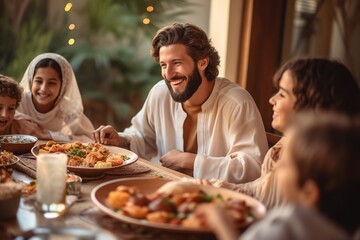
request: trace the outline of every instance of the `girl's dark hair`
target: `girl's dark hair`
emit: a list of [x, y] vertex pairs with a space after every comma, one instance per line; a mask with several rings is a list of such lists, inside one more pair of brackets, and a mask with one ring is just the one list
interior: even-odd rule
[[159, 51], [161, 47], [170, 45], [175, 44], [182, 44], [186, 46], [188, 55], [191, 56], [195, 63], [199, 60], [204, 58], [208, 58], [209, 63], [205, 71], [205, 75], [208, 80], [215, 80], [219, 72], [218, 67], [220, 63], [220, 58], [217, 51], [211, 44], [211, 40], [209, 40], [205, 32], [201, 29], [194, 25], [190, 24], [183, 24], [175, 23], [170, 26], [165, 27], [159, 30], [155, 36], [152, 41], [152, 49], [151, 53], [155, 61], [159, 62]]
[[347, 115], [331, 112], [300, 112], [295, 115], [290, 124], [289, 127], [293, 134], [289, 144], [289, 151], [292, 158], [297, 169], [299, 178], [298, 181], [299, 186], [303, 186], [307, 180], [313, 180], [318, 187], [320, 194], [320, 198], [318, 204], [319, 211], [344, 228], [352, 235], [359, 225], [360, 199], [360, 134], [360, 120], [359, 116], [355, 117], [345, 116]]
[[351, 73], [346, 66], [339, 62], [334, 60], [315, 58], [300, 58], [291, 60], [284, 64], [275, 74], [273, 79], [275, 87], [279, 88], [280, 80], [285, 71], [289, 70], [294, 80], [294, 85], [293, 92], [297, 100], [294, 107], [295, 110], [313, 109], [326, 110], [334, 110], [352, 115], [360, 114], [360, 91], [359, 86]]
[[57, 72], [60, 79], [62, 82], [62, 71], [60, 65], [54, 60], [49, 58], [45, 58], [41, 60], [36, 64], [34, 71], [34, 76], [38, 68], [45, 68], [50, 67], [54, 69]]
[[19, 85], [18, 82], [11, 78], [0, 74], [0, 96], [5, 97], [9, 97], [17, 100], [16, 104], [16, 108], [18, 107], [20, 102], [21, 102], [22, 96], [22, 89]]

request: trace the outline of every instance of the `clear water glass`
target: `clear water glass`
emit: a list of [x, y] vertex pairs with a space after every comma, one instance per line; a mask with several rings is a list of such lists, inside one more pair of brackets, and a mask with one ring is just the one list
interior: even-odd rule
[[37, 156], [36, 170], [37, 182], [36, 205], [36, 209], [40, 211], [45, 218], [55, 218], [60, 216], [64, 214], [66, 210], [66, 188], [67, 166], [67, 155], [62, 153], [44, 153]]

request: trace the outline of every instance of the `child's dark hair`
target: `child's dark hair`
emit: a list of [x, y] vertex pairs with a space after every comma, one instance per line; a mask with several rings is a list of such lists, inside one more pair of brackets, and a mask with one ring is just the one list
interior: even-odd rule
[[45, 58], [41, 60], [36, 64], [34, 71], [34, 75], [35, 75], [38, 68], [45, 68], [49, 67], [53, 69], [57, 72], [60, 79], [62, 82], [62, 70], [59, 64], [59, 63], [52, 59], [48, 58]]
[[360, 117], [351, 118], [347, 116], [333, 113], [313, 112], [302, 112], [295, 116], [290, 125], [294, 137], [290, 141], [289, 146], [289, 150], [298, 172], [299, 180], [299, 186], [303, 186], [307, 180], [313, 180], [319, 188], [320, 198], [317, 206], [320, 211], [351, 234], [355, 232], [360, 222], [360, 193], [359, 195], [360, 186]]
[[22, 96], [22, 89], [19, 85], [18, 82], [11, 78], [0, 74], [0, 96], [5, 97], [9, 97], [17, 100], [16, 104], [16, 108], [18, 107], [20, 102], [21, 102]]

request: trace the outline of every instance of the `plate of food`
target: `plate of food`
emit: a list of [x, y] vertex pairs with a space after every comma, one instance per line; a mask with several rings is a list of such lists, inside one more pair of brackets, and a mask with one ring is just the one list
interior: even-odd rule
[[210, 231], [198, 217], [195, 213], [196, 208], [201, 204], [222, 204], [231, 217], [235, 225], [240, 229], [244, 229], [259, 219], [263, 218], [266, 213], [266, 208], [257, 200], [244, 194], [221, 188], [217, 188], [212, 186], [200, 185], [189, 180], [172, 181], [161, 178], [128, 178], [108, 181], [97, 186], [91, 191], [91, 198], [94, 203], [101, 211], [114, 218], [127, 223], [165, 230], [185, 232], [197, 232], [202, 233]]
[[70, 171], [75, 173], [82, 177], [92, 177], [102, 175], [107, 172], [129, 165], [137, 161], [138, 157], [135, 153], [129, 150], [112, 146], [106, 146], [96, 143], [82, 143], [77, 141], [69, 143], [60, 143], [52, 141], [48, 141], [46, 144], [42, 144], [33, 147], [31, 151], [34, 156], [43, 153], [50, 153], [61, 152], [68, 155], [67, 169]]

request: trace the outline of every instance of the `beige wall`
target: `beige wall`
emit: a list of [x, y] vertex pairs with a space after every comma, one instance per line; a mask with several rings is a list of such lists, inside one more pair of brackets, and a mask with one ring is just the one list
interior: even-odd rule
[[209, 24], [210, 4], [211, 0], [188, 0], [191, 5], [189, 14], [181, 17], [180, 19], [181, 21], [191, 23], [196, 25], [203, 29], [205, 32], [209, 33]]
[[[189, 23], [194, 24], [198, 26], [203, 29], [207, 34], [209, 30], [209, 18], [210, 4], [211, 0], [188, 0], [190, 6], [186, 6], [186, 10], [188, 10], [188, 14], [179, 17], [178, 22]], [[167, 22], [163, 24], [165, 25], [164, 26], [173, 23], [171, 22]]]
[[221, 65], [219, 71], [219, 76], [225, 77], [233, 81], [237, 80], [238, 53], [239, 49], [240, 37], [241, 13], [242, 1], [238, 0], [211, 0], [210, 18], [209, 35], [213, 42], [220, 55], [221, 59]]

